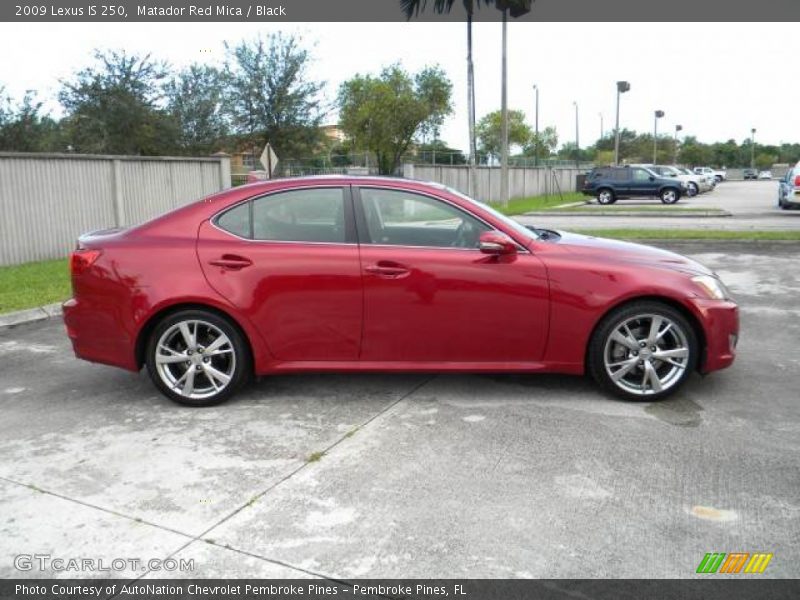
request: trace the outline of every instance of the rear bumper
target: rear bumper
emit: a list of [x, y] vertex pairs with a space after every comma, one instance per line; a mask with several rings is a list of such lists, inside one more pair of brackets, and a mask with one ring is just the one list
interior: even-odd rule
[[135, 342], [116, 317], [115, 312], [106, 307], [93, 307], [88, 301], [71, 298], [62, 305], [64, 323], [76, 357], [89, 361], [123, 368], [132, 371], [139, 371], [135, 359]]
[[699, 314], [704, 331], [706, 340], [705, 354], [700, 366], [700, 373], [707, 373], [729, 367], [735, 360], [737, 343], [739, 338], [739, 310], [737, 304], [731, 301], [721, 301], [701, 299], [692, 299], [692, 303]]

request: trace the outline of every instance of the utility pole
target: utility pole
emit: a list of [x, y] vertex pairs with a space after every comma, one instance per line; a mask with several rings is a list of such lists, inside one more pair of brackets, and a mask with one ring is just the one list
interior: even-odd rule
[[620, 98], [621, 94], [630, 91], [630, 83], [626, 81], [617, 81], [616, 121], [615, 132], [615, 165], [619, 165], [619, 155], [620, 133], [619, 123], [620, 121]]
[[538, 167], [539, 145], [540, 142], [539, 137], [539, 90], [538, 86], [534, 83], [533, 87], [535, 94], [535, 118], [534, 159], [534, 165]]
[[501, 143], [501, 202], [505, 207], [509, 201], [508, 178], [508, 118], [507, 95], [507, 23], [508, 9], [503, 7], [502, 14], [502, 57], [501, 74], [502, 81], [501, 102], [501, 118], [502, 122]]
[[656, 110], [654, 113], [654, 133], [653, 156], [653, 164], [657, 164], [657, 127], [658, 119], [665, 116], [664, 110]]
[[756, 129], [752, 127], [751, 132], [751, 161], [750, 165], [751, 169], [754, 169], [755, 144], [754, 137], [755, 137]]
[[603, 112], [599, 113], [600, 125], [600, 138], [601, 140], [604, 136], [604, 131]]
[[579, 141], [579, 110], [577, 101], [574, 101], [573, 104], [575, 108], [575, 147], [576, 145], [575, 154], [575, 163], [577, 169], [579, 166], [579, 154], [580, 150]]

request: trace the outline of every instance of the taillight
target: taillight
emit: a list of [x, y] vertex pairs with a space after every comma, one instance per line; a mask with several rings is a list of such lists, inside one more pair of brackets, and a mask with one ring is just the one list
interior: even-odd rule
[[794, 186], [796, 187], [800, 187], [800, 175], [796, 175], [794, 181]]
[[79, 275], [88, 270], [101, 254], [100, 250], [79, 249], [71, 253], [70, 258], [70, 271], [73, 276]]

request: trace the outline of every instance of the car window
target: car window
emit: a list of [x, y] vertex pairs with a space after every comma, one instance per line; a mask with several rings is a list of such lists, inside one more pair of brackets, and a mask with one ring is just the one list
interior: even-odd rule
[[307, 188], [273, 194], [253, 200], [252, 214], [253, 224], [253, 238], [257, 240], [309, 242], [345, 243], [345, 227], [344, 194], [343, 188]]
[[480, 234], [491, 229], [490, 227], [459, 209], [442, 201], [406, 191], [375, 188], [360, 188], [360, 195], [370, 241], [375, 244], [413, 246], [462, 248], [477, 248]]
[[648, 181], [651, 175], [649, 172], [643, 169], [637, 168], [638, 169], [633, 169], [632, 178], [635, 181]]
[[240, 237], [247, 238], [252, 238], [250, 215], [250, 202], [246, 202], [236, 206], [220, 215], [216, 220], [217, 226], [228, 232]]
[[630, 176], [630, 169], [626, 168], [613, 169], [613, 175], [612, 179], [616, 181], [625, 181], [629, 180]]

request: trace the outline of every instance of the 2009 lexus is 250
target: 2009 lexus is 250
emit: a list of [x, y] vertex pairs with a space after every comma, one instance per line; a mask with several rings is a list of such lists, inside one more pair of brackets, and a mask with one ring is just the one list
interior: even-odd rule
[[71, 259], [73, 297], [63, 305], [66, 328], [77, 357], [137, 371], [145, 366], [155, 385], [168, 397], [184, 405], [207, 406], [226, 400], [253, 376], [305, 371], [550, 372], [573, 375], [590, 374], [600, 387], [627, 400], [658, 400], [675, 392], [695, 370], [705, 374], [732, 365], [739, 330], [738, 309], [720, 278], [701, 264], [679, 255], [647, 246], [526, 227], [487, 206], [441, 185], [378, 177], [328, 177], [272, 180], [229, 189], [129, 229], [99, 231], [81, 237]]

